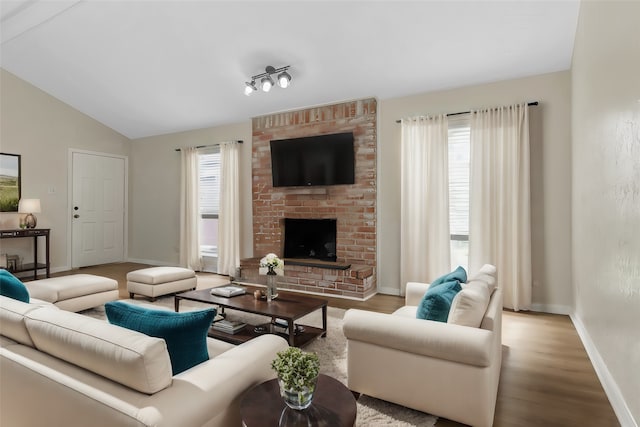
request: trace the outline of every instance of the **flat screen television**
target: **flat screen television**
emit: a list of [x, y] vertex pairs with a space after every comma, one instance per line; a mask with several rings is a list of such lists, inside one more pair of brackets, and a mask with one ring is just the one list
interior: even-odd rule
[[320, 186], [350, 184], [355, 184], [355, 167], [354, 138], [352, 132], [287, 139], [270, 141], [271, 154], [273, 187], [297, 186]]

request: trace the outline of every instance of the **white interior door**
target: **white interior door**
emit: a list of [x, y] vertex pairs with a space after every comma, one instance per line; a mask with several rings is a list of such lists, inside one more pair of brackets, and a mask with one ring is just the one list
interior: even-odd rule
[[125, 175], [125, 159], [106, 155], [74, 152], [72, 158], [72, 268], [124, 261]]

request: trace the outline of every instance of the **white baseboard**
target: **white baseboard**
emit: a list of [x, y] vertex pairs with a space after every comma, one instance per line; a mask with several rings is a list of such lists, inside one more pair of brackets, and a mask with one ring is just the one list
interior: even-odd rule
[[68, 271], [72, 270], [73, 269], [69, 266], [60, 266], [58, 267], [51, 267], [50, 272], [52, 273], [56, 273]]
[[571, 307], [562, 305], [554, 304], [537, 304], [535, 303], [531, 305], [531, 311], [547, 313], [553, 314], [568, 315], [570, 316], [573, 312], [573, 310]]
[[570, 316], [577, 331], [599, 379], [617, 417], [622, 427], [638, 427], [638, 424], [634, 418], [617, 384], [608, 369], [597, 348], [593, 342], [586, 328], [580, 319], [575, 313], [571, 313]]
[[174, 263], [163, 261], [153, 260], [141, 259], [131, 258], [127, 258], [127, 262], [135, 263], [144, 264], [155, 266], [178, 266], [178, 263]]
[[396, 288], [390, 288], [382, 287], [378, 287], [378, 292], [376, 293], [388, 295], [393, 295], [400, 296], [400, 290]]

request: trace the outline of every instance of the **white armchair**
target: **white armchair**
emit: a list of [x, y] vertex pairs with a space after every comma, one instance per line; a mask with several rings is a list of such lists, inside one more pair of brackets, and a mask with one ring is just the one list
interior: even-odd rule
[[347, 339], [348, 359], [348, 387], [353, 391], [474, 426], [490, 427], [493, 422], [501, 364], [501, 332], [502, 292], [498, 288], [491, 294], [479, 327], [462, 326], [458, 324], [416, 319], [417, 306], [428, 288], [428, 284], [409, 282], [406, 288], [405, 305], [391, 315], [352, 309], [345, 314], [343, 331]]

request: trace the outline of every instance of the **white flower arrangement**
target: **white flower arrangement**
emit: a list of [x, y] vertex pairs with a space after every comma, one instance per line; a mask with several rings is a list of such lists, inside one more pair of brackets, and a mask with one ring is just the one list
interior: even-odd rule
[[264, 257], [260, 260], [260, 264], [259, 275], [266, 275], [270, 268], [278, 275], [283, 276], [284, 274], [284, 263], [277, 255], [273, 253], [269, 253]]

